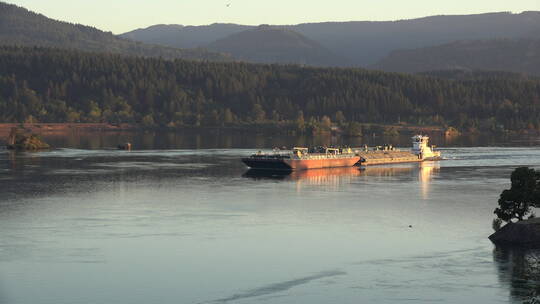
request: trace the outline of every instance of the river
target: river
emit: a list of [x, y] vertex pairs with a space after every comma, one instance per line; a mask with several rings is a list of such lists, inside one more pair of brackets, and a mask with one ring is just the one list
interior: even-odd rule
[[[516, 166], [540, 167], [539, 142], [533, 139], [512, 142], [495, 138], [450, 142], [435, 139], [445, 157], [444, 161], [374, 167], [304, 171], [286, 175], [259, 175], [249, 171], [238, 159], [260, 149], [301, 144], [343, 143], [348, 139], [246, 136], [242, 135], [202, 134], [115, 133], [44, 137], [57, 147], [51, 151], [16, 153], [0, 150], [0, 303], [18, 304], [135, 303], [452, 303], [520, 303], [539, 292], [540, 254], [535, 251], [507, 251], [495, 248], [487, 238], [492, 233], [491, 222], [500, 192], [509, 186], [509, 175]], [[135, 149], [131, 152], [114, 150], [114, 145], [124, 141], [133, 141]], [[408, 138], [394, 139], [401, 146], [407, 146]], [[388, 139], [369, 139], [369, 143], [379, 144]], [[352, 144], [364, 143], [357, 139]]]

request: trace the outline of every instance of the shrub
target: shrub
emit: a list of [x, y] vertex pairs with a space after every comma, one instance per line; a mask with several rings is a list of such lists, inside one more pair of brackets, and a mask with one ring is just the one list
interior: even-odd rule
[[494, 231], [498, 231], [502, 226], [503, 221], [499, 218], [494, 218], [496, 219], [493, 219], [492, 223], [492, 227]]

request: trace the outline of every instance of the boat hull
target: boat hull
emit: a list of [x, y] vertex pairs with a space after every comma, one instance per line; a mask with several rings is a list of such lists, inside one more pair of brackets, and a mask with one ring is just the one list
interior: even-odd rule
[[325, 159], [288, 159], [283, 161], [294, 170], [318, 169], [325, 168], [350, 167], [354, 166], [360, 159], [360, 157], [346, 157], [348, 158]]
[[246, 158], [241, 159], [248, 167], [256, 169], [277, 170], [295, 170], [318, 169], [325, 168], [348, 167], [354, 166], [360, 159], [360, 157], [345, 157], [341, 158], [317, 159], [268, 159]]
[[249, 167], [254, 169], [267, 170], [284, 170], [289, 171], [293, 170], [290, 166], [285, 163], [282, 159], [268, 159], [246, 158], [242, 158], [242, 162], [248, 166]]

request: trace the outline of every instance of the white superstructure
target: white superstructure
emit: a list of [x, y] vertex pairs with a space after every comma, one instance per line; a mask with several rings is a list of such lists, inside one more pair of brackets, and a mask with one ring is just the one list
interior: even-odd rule
[[413, 145], [412, 152], [419, 157], [417, 158], [424, 160], [437, 159], [441, 159], [441, 153], [438, 151], [434, 151], [434, 146], [428, 146], [429, 137], [424, 135], [416, 135], [412, 137]]

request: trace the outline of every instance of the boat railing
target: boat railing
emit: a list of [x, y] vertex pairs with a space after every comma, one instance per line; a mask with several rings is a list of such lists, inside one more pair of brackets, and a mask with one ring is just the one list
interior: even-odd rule
[[335, 149], [328, 149], [326, 153], [308, 153], [307, 149], [301, 148], [294, 148], [293, 151], [276, 150], [276, 149], [271, 152], [267, 152], [259, 151], [251, 155], [252, 158], [263, 159], [281, 159], [285, 158], [304, 159], [329, 159], [348, 158], [356, 156], [354, 150], [350, 149], [350, 153], [339, 153], [339, 150]]
[[294, 158], [297, 159], [332, 159], [349, 158], [357, 156], [353, 153], [336, 154], [328, 153], [320, 153], [315, 154], [306, 154], [299, 156], [294, 154]]
[[271, 159], [291, 158], [291, 152], [289, 151], [274, 150], [271, 152], [267, 152], [259, 151], [251, 155], [252, 158]]

